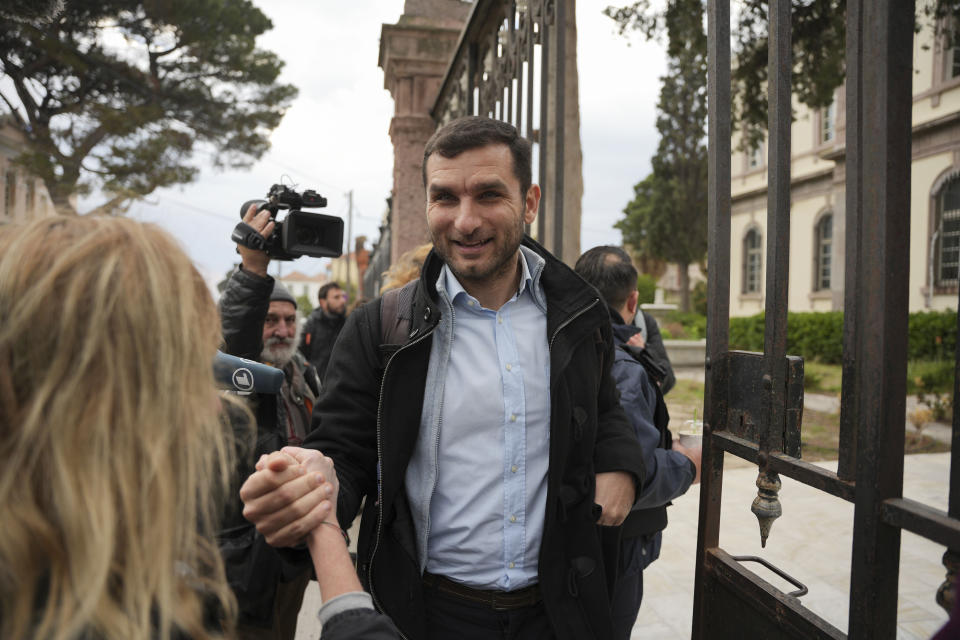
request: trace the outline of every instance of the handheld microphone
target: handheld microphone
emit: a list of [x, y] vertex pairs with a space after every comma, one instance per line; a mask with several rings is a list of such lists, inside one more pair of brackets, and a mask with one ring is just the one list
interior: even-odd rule
[[251, 393], [259, 393], [276, 394], [280, 392], [284, 379], [284, 374], [282, 370], [250, 360], [226, 354], [218, 350], [213, 363], [214, 376], [218, 386], [222, 389], [234, 391], [244, 395]]

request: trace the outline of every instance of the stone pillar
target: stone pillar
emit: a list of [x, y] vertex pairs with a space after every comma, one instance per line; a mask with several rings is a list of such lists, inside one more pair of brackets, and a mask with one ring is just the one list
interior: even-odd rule
[[430, 112], [465, 23], [471, 4], [460, 0], [406, 0], [403, 14], [396, 25], [382, 25], [379, 58], [379, 65], [384, 71], [384, 85], [395, 101], [395, 112], [389, 131], [394, 147], [394, 163], [391, 223], [391, 263], [396, 261], [403, 253], [429, 239], [425, 215], [425, 198], [421, 175], [423, 147], [436, 128]]
[[[562, 219], [563, 233], [563, 247], [557, 247], [555, 240], [555, 227], [558, 221], [554, 191], [549, 185], [553, 184], [556, 173], [554, 149], [548, 149], [546, 173], [546, 183], [548, 190], [545, 209], [538, 214], [545, 216], [545, 238], [537, 239], [568, 265], [573, 266], [580, 254], [580, 241], [583, 191], [582, 156], [580, 133], [579, 92], [577, 50], [576, 0], [561, 0], [565, 3], [566, 13], [564, 72], [564, 117], [563, 128], [564, 140], [563, 171], [564, 184], [563, 195], [564, 202]], [[559, 66], [557, 54], [559, 49], [554, 45], [550, 49], [549, 80], [551, 87], [548, 99], [548, 120], [547, 133], [548, 147], [554, 143], [557, 129], [555, 88]], [[557, 29], [554, 25], [550, 31], [551, 42], [555, 43], [558, 37]]]

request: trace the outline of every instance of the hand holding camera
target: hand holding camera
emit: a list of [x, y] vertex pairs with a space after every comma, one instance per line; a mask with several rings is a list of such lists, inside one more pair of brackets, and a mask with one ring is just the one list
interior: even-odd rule
[[[264, 249], [252, 248], [246, 244], [238, 242], [238, 251], [241, 256], [243, 269], [262, 277], [267, 277], [267, 268], [271, 259]], [[251, 203], [241, 219], [249, 228], [262, 238], [269, 237], [273, 231], [275, 223], [269, 210], [259, 210], [257, 203]], [[235, 229], [234, 236], [238, 235]]]
[[[326, 206], [327, 200], [312, 190], [305, 190], [302, 194], [285, 185], [276, 184], [271, 187], [266, 200], [254, 200], [243, 203], [240, 213], [242, 220], [233, 230], [232, 239], [238, 244], [246, 269], [248, 255], [252, 261], [249, 270], [254, 271], [265, 258], [262, 275], [266, 275], [266, 267], [270, 259], [293, 260], [304, 255], [315, 257], [336, 257], [342, 254], [344, 223], [339, 217], [303, 211], [302, 208], [321, 208]], [[289, 210], [283, 221], [276, 219], [280, 210]], [[252, 251], [262, 255], [255, 257]]]

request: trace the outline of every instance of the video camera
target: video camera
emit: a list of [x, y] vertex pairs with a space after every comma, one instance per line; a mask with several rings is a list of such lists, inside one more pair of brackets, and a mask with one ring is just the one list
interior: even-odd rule
[[[270, 258], [280, 260], [293, 260], [304, 255], [315, 257], [336, 257], [341, 255], [344, 229], [343, 220], [339, 217], [304, 211], [300, 208], [321, 208], [327, 205], [326, 199], [313, 190], [306, 190], [301, 194], [286, 185], [274, 184], [267, 193], [267, 200], [249, 200], [242, 205], [240, 213], [242, 219], [251, 205], [256, 204], [258, 211], [269, 210], [275, 225], [272, 233], [267, 239], [242, 220], [235, 228], [231, 236], [234, 242], [252, 249], [265, 251]], [[284, 209], [289, 210], [283, 221], [276, 220], [278, 212]]]

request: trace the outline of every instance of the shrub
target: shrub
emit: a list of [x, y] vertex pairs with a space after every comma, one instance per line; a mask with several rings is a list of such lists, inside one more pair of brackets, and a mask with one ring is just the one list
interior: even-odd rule
[[[843, 339], [843, 311], [831, 312], [800, 312], [788, 314], [788, 354], [802, 356], [806, 359], [833, 364], [841, 364]], [[908, 328], [908, 357], [912, 360], [945, 360], [952, 363], [956, 350], [957, 314], [953, 311], [938, 312], [918, 312], [910, 314]], [[730, 348], [756, 351], [763, 351], [765, 314], [761, 313], [754, 316], [731, 318], [729, 336]]]
[[639, 274], [637, 281], [637, 288], [639, 295], [638, 300], [638, 304], [653, 303], [655, 300], [655, 295], [657, 284], [657, 279], [648, 274]]
[[918, 361], [912, 360], [908, 362], [907, 373], [907, 393], [931, 393], [936, 394], [953, 392], [955, 364], [952, 359], [948, 360], [940, 360]]
[[941, 359], [954, 360], [956, 351], [957, 321], [957, 314], [951, 311], [941, 312], [930, 311], [911, 313], [909, 319], [909, 360], [936, 360]]
[[[666, 326], [661, 326], [661, 334], [663, 334], [665, 328], [669, 326], [669, 332], [672, 337], [679, 339], [683, 339], [698, 340], [706, 337], [706, 316], [695, 312], [691, 312], [671, 311], [666, 315], [664, 325]], [[668, 338], [664, 335], [664, 339]]]
[[701, 315], [706, 316], [708, 308], [707, 297], [707, 282], [702, 280], [696, 283], [691, 292], [691, 306], [693, 311]]

